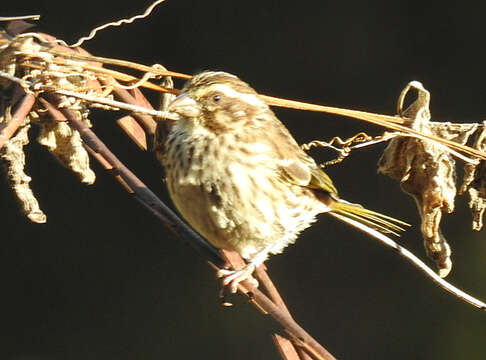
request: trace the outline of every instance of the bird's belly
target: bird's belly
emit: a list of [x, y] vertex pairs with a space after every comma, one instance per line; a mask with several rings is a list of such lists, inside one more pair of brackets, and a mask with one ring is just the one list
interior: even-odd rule
[[[300, 187], [279, 182], [275, 179], [267, 176], [257, 177], [250, 175], [246, 176], [244, 171], [236, 167], [219, 177], [195, 182], [191, 176], [189, 182], [180, 177], [175, 181], [168, 181], [169, 191], [176, 207], [190, 225], [216, 247], [236, 251], [245, 258], [249, 259], [254, 254], [262, 250], [269, 245], [273, 245], [271, 253], [280, 253], [286, 245], [294, 242], [298, 234], [315, 220], [315, 216], [321, 211], [317, 200], [307, 194]], [[227, 176], [235, 171], [235, 177]], [[254, 170], [246, 173], [255, 174]]]

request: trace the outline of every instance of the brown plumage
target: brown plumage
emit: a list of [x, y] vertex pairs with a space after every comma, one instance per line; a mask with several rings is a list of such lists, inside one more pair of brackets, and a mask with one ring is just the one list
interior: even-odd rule
[[187, 83], [182, 92], [169, 106], [169, 110], [179, 114], [182, 118], [173, 124], [165, 142], [165, 152], [160, 157], [165, 167], [168, 189], [173, 202], [186, 221], [216, 247], [236, 251], [250, 263], [243, 271], [221, 271], [225, 284], [230, 284], [232, 291], [236, 291], [237, 284], [244, 279], [271, 254], [279, 253], [289, 244], [294, 242], [300, 232], [309, 226], [319, 213], [329, 213], [344, 221], [360, 223], [383, 232], [397, 233], [405, 223], [341, 200], [331, 180], [299, 146], [286, 128], [252, 88], [235, 76], [224, 72], [205, 72], [195, 76]]

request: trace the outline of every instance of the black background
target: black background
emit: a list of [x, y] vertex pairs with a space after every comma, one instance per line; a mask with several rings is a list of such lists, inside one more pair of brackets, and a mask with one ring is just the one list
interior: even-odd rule
[[[166, 231], [93, 161], [98, 182], [86, 187], [35, 143], [28, 146], [28, 173], [49, 223], [42, 225], [30, 224], [21, 214], [5, 180], [1, 180], [0, 313], [0, 358], [5, 360], [180, 359], [279, 359], [269, 335], [274, 324], [237, 298], [233, 309], [219, 306], [213, 271], [189, 248]], [[172, 70], [191, 73], [206, 69], [224, 70], [238, 75], [263, 94], [393, 115], [397, 96], [409, 80], [420, 80], [432, 95], [431, 111], [434, 119], [459, 122], [482, 121], [485, 112], [484, 51], [484, 8], [428, 2], [246, 1], [209, 1], [167, 0], [146, 20], [101, 32], [83, 47], [96, 55], [132, 60], [146, 64], [160, 63]], [[297, 244], [267, 262], [269, 271], [298, 322], [339, 359], [484, 359], [486, 348], [486, 315], [444, 292], [392, 251], [352, 229], [323, 215], [317, 224], [303, 234]], [[355, 152], [348, 161], [327, 170], [346, 199], [411, 222], [416, 227], [400, 238], [400, 242], [425, 259], [418, 227], [419, 219], [412, 199], [402, 194], [394, 181], [377, 175], [375, 165], [383, 146]], [[72, 43], [96, 25], [141, 13], [150, 3], [146, 1], [123, 2], [86, 0], [81, 2], [51, 1], [3, 2], [1, 16], [41, 13], [39, 29]], [[472, 233], [466, 198], [458, 199], [456, 215], [445, 216], [443, 229], [453, 248], [454, 269], [447, 279], [485, 300], [486, 241], [483, 233]], [[164, 200], [168, 200], [162, 181], [162, 170], [150, 154], [139, 151], [114, 123], [117, 114], [93, 112], [94, 129], [110, 148]], [[362, 130], [377, 135], [381, 129], [351, 119], [278, 109], [277, 113], [300, 142], [352, 135]], [[318, 160], [326, 160], [335, 154], [316, 151]]]

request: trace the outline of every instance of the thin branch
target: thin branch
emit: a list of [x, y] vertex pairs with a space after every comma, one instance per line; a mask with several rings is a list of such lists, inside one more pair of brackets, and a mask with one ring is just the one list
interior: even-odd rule
[[[83, 121], [79, 120], [76, 115], [71, 109], [63, 108], [59, 110], [69, 122], [80, 134], [84, 142], [94, 151], [99, 154], [113, 167], [112, 174], [119, 175], [125, 182], [136, 199], [163, 223], [168, 228], [181, 237], [192, 246], [209, 261], [213, 262], [221, 266], [224, 264], [217, 250], [206, 242], [202, 237], [189, 227], [171, 210], [140, 180], [117, 158]], [[55, 102], [60, 103], [61, 99], [54, 93]], [[60, 116], [56, 113], [55, 116]]]
[[289, 311], [280, 294], [268, 275], [264, 263], [255, 270], [255, 274], [258, 280], [265, 290], [274, 303], [278, 306], [290, 316], [291, 316], [290, 311]]
[[24, 20], [38, 20], [40, 19], [40, 15], [25, 15], [23, 16], [4, 17], [0, 17], [0, 21], [7, 21]]
[[281, 357], [285, 360], [300, 360], [299, 354], [297, 352], [292, 342], [286, 338], [278, 334], [274, 334], [272, 337], [276, 346], [280, 353]]
[[[276, 322], [280, 324], [289, 335], [292, 341], [296, 343], [314, 357], [320, 360], [336, 360], [325, 348], [314, 339], [298, 324], [295, 321], [288, 313], [275, 304], [264, 294], [258, 289], [253, 286], [252, 282], [245, 280], [238, 284], [238, 292], [247, 296], [255, 305], [259, 309], [264, 313], [271, 316]], [[219, 270], [217, 266], [210, 263], [210, 264], [215, 270]]]
[[[296, 341], [297, 337], [292, 333], [292, 340], [283, 341], [281, 337], [274, 337], [275, 343], [278, 347], [282, 357], [290, 359], [294, 359], [295, 353], [299, 356], [296, 358], [300, 360], [315, 359], [328, 359], [329, 354], [313, 348], [307, 341], [305, 346], [302, 346], [302, 341]], [[286, 318], [288, 323], [294, 322], [293, 318], [278, 291], [268, 275], [264, 263], [256, 269], [254, 274], [261, 283], [262, 287], [267, 293], [271, 300], [279, 309]], [[226, 261], [233, 269], [238, 270], [243, 268], [246, 264], [244, 260], [235, 252], [223, 250], [221, 252]], [[250, 285], [244, 285], [252, 287], [247, 293], [240, 291], [244, 294], [249, 295], [256, 307], [264, 314], [268, 314], [268, 310], [258, 300], [256, 296], [256, 290], [250, 282], [246, 282]], [[288, 349], [292, 345], [294, 352]], [[278, 336], [276, 333], [274, 336]]]
[[137, 105], [133, 105], [97, 96], [84, 94], [72, 91], [58, 89], [60, 90], [55, 90], [56, 93], [67, 96], [78, 98], [86, 101], [92, 103], [96, 103], [106, 105], [111, 107], [115, 109], [122, 109], [131, 111], [137, 113], [145, 114], [156, 117], [175, 120], [179, 120], [179, 116], [177, 114], [164, 111], [159, 111], [142, 107]]
[[435, 283], [453, 295], [466, 302], [486, 312], [486, 304], [461, 290], [446, 281], [438, 275], [417, 257], [408, 250], [378, 231], [371, 228], [368, 228], [364, 225], [354, 220], [344, 217], [337, 213], [329, 213], [329, 214], [346, 222], [352, 225], [377, 239], [385, 245], [395, 250], [403, 257], [424, 273]]
[[170, 76], [185, 79], [189, 79], [193, 76], [185, 74], [171, 71], [167, 70], [162, 70], [155, 67], [136, 63], [129, 61], [104, 57], [83, 55], [67, 52], [64, 50], [57, 50], [46, 48], [43, 50], [50, 52], [51, 54], [67, 58], [68, 59], [72, 59], [89, 61], [100, 62], [104, 64], [108, 64], [113, 65], [130, 68], [144, 72], [152, 73], [156, 75], [163, 76]]
[[10, 74], [1, 70], [0, 71], [0, 77], [4, 78], [15, 83], [19, 84], [22, 88], [26, 89], [30, 86], [28, 82], [24, 80]]
[[[156, 127], [156, 123], [150, 115], [141, 113], [132, 113], [131, 115], [138, 120], [139, 124], [143, 126], [147, 134], [153, 135]], [[120, 100], [124, 103], [137, 106], [141, 106], [139, 101], [137, 101], [135, 97], [131, 95], [129, 91], [121, 88], [114, 88], [113, 92], [117, 97]], [[144, 107], [153, 110], [153, 108], [147, 101], [147, 104], [143, 104]], [[109, 82], [105, 80], [101, 80], [102, 84], [109, 85]], [[138, 89], [134, 89], [134, 91], [141, 92]]]

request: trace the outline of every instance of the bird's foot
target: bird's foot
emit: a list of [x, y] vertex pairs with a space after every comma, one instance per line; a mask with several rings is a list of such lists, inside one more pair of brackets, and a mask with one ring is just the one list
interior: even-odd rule
[[230, 293], [236, 293], [237, 291], [238, 284], [243, 281], [246, 280], [250, 281], [254, 287], [258, 287], [258, 282], [252, 275], [256, 268], [254, 264], [248, 263], [243, 269], [237, 270], [232, 270], [222, 269], [218, 270], [217, 275], [218, 278], [222, 278], [222, 283], [224, 287], [229, 287]]

